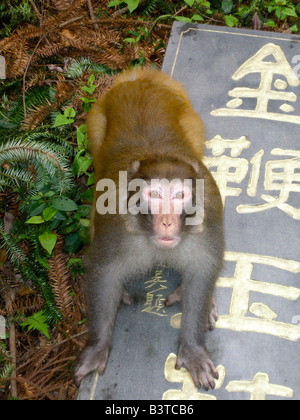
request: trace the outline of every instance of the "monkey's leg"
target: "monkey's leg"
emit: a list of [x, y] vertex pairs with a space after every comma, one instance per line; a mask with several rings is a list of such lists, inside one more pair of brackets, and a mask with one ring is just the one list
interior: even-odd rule
[[87, 291], [88, 314], [89, 326], [89, 337], [87, 345], [79, 357], [75, 372], [75, 381], [78, 386], [83, 378], [91, 372], [97, 370], [101, 375], [105, 371], [112, 344], [113, 329], [118, 308], [122, 298], [123, 288], [123, 281], [115, 273], [115, 269], [112, 267], [100, 268], [98, 265], [88, 270]]
[[[215, 296], [214, 295], [211, 304], [211, 309], [210, 309], [205, 330], [213, 330], [215, 329], [215, 325], [217, 321], [219, 316], [218, 312], [218, 308]], [[181, 285], [165, 299], [165, 307], [169, 307], [176, 303], [181, 301], [181, 293], [182, 295], [181, 289]]]
[[[214, 379], [218, 379], [218, 374], [205, 346], [205, 335], [209, 313], [211, 309], [211, 304], [215, 286], [216, 279], [218, 274], [214, 267], [205, 266], [203, 262], [196, 273], [183, 272], [182, 285], [182, 302], [183, 308], [182, 321], [180, 333], [178, 357], [177, 359], [176, 368], [180, 369], [183, 363], [190, 372], [196, 386], [200, 387], [200, 381], [206, 390], [210, 388], [214, 389], [215, 385]], [[207, 257], [202, 260], [207, 261]]]
[[166, 298], [165, 302], [165, 306], [169, 307], [176, 303], [181, 301], [181, 285], [180, 285]]

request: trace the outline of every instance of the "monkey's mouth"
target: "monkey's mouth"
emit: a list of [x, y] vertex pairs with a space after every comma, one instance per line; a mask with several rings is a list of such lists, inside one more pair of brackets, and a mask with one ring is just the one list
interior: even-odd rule
[[156, 236], [155, 241], [159, 247], [166, 248], [174, 248], [179, 242], [179, 238], [175, 237], [157, 237]]

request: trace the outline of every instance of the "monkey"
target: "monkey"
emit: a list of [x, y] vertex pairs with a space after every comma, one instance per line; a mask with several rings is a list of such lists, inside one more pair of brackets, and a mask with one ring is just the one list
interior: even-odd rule
[[[205, 345], [206, 330], [214, 328], [218, 315], [214, 294], [217, 280], [222, 268], [224, 252], [223, 206], [219, 190], [211, 174], [203, 163], [205, 134], [203, 121], [194, 110], [186, 92], [181, 84], [159, 70], [135, 68], [120, 74], [108, 92], [101, 96], [91, 109], [87, 118], [87, 130], [94, 162], [96, 184], [91, 223], [91, 242], [86, 263], [86, 292], [89, 328], [88, 340], [85, 348], [79, 357], [75, 371], [75, 381], [78, 385], [85, 376], [96, 369], [101, 375], [105, 371], [111, 349], [115, 318], [121, 301], [132, 305], [132, 300], [124, 288], [129, 281], [143, 277], [157, 266], [165, 266], [176, 270], [181, 276], [181, 285], [166, 299], [166, 307], [181, 299], [182, 319], [179, 337], [176, 370], [184, 365], [189, 371], [197, 387], [214, 388], [218, 374]], [[121, 176], [126, 176], [124, 181], [120, 182]]]

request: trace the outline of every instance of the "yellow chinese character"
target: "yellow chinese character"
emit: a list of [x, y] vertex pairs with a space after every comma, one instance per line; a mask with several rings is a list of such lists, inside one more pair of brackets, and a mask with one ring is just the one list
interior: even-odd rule
[[165, 309], [165, 304], [164, 306], [165, 298], [160, 294], [156, 294], [160, 289], [147, 293], [146, 303], [145, 304], [146, 308], [141, 311], [152, 314], [154, 314], [160, 316], [167, 316]]
[[[298, 87], [300, 83], [295, 73], [286, 58], [280, 46], [270, 43], [263, 47], [252, 57], [243, 64], [235, 73], [232, 77], [233, 80], [239, 80], [252, 73], [261, 73], [261, 79], [259, 87], [255, 89], [246, 87], [235, 88], [229, 92], [229, 95], [235, 98], [227, 103], [227, 107], [212, 111], [211, 114], [215, 116], [232, 116], [256, 118], [268, 119], [278, 121], [300, 124], [300, 116], [289, 114], [295, 111], [294, 107], [286, 102], [297, 102], [297, 97], [295, 93], [291, 92], [283, 92], [289, 85], [293, 87]], [[255, 98], [257, 101], [255, 109], [249, 110], [240, 108], [243, 103], [242, 98]], [[268, 112], [269, 101], [278, 101], [285, 102], [279, 106], [280, 112]], [[275, 79], [275, 75], [283, 75], [288, 81], [279, 78]], [[267, 59], [270, 55], [274, 59], [270, 61]], [[272, 89], [273, 83], [277, 90]]]
[[[182, 367], [180, 370], [175, 369], [177, 357], [173, 352], [168, 357], [165, 364], [165, 377], [168, 382], [174, 382], [183, 384], [182, 389], [173, 389], [166, 391], [163, 395], [163, 400], [216, 400], [217, 398], [206, 393], [200, 393], [198, 389], [195, 385], [193, 380], [188, 370]], [[221, 365], [217, 367], [217, 369], [220, 378], [216, 381], [216, 385], [215, 389], [220, 389], [223, 385], [225, 379], [226, 371], [224, 367]]]
[[227, 385], [226, 390], [229, 392], [246, 392], [251, 394], [250, 400], [254, 401], [257, 400], [266, 400], [267, 395], [271, 395], [279, 397], [290, 398], [294, 397], [294, 391], [290, 388], [283, 386], [270, 384], [269, 375], [264, 373], [258, 373], [254, 376], [253, 381], [232, 381]]
[[[283, 156], [292, 156], [292, 158], [280, 160], [275, 160], [267, 162], [266, 166], [264, 186], [265, 190], [270, 191], [280, 191], [280, 195], [276, 197], [269, 195], [262, 195], [262, 199], [268, 203], [254, 206], [246, 205], [241, 205], [236, 208], [239, 213], [253, 213], [268, 210], [274, 208], [278, 208], [283, 211], [296, 220], [300, 220], [300, 210], [287, 203], [291, 193], [300, 193], [300, 151], [290, 150], [274, 149], [271, 153], [272, 155]], [[260, 169], [256, 164], [257, 174]], [[254, 186], [255, 182], [254, 180], [252, 189]], [[256, 181], [258, 181], [257, 176]]]
[[[220, 315], [215, 328], [229, 329], [237, 332], [246, 331], [272, 335], [285, 339], [297, 342], [300, 338], [300, 326], [292, 324], [275, 321], [278, 315], [263, 303], [253, 303], [250, 307], [250, 292], [258, 292], [296, 301], [300, 298], [300, 289], [293, 287], [282, 285], [258, 281], [251, 278], [254, 264], [260, 264], [265, 265], [290, 272], [296, 274], [300, 273], [300, 262], [273, 257], [234, 252], [225, 252], [225, 261], [236, 263], [235, 273], [233, 277], [220, 277], [217, 283], [217, 287], [232, 288], [232, 295], [229, 313], [228, 315]], [[171, 316], [170, 325], [174, 328], [179, 329], [181, 325], [182, 312]], [[251, 313], [257, 317], [246, 317], [248, 312]]]
[[[273, 257], [234, 252], [225, 252], [225, 260], [235, 262], [236, 264], [235, 272], [233, 277], [221, 277], [218, 281], [218, 287], [232, 288], [232, 295], [229, 314], [220, 316], [215, 327], [239, 331], [250, 331], [259, 333], [268, 334], [290, 340], [295, 341], [300, 340], [300, 327], [292, 324], [276, 321], [277, 314], [271, 310], [268, 306], [262, 303], [253, 303], [249, 308], [250, 292], [258, 292], [264, 294], [268, 294], [290, 300], [298, 300], [300, 296], [300, 289], [288, 286], [254, 280], [251, 278], [254, 264], [260, 264], [272, 267], [292, 273], [300, 273], [300, 263], [298, 262]], [[252, 317], [246, 316], [249, 311], [257, 317]]]
[[[250, 147], [251, 143], [243, 136], [238, 139], [231, 140], [222, 138], [221, 136], [217, 135], [211, 140], [206, 142], [207, 148], [212, 149], [212, 153], [214, 157], [204, 157], [204, 163], [211, 171], [214, 178], [218, 185], [223, 201], [224, 206], [225, 202], [227, 196], [238, 196], [242, 193], [242, 188], [230, 187], [229, 188], [228, 183], [233, 183], [240, 184], [245, 178], [248, 172], [249, 166], [248, 160], [239, 157], [243, 150]], [[221, 156], [227, 148], [231, 150], [231, 156]], [[214, 172], [213, 168], [217, 168]]]
[[[149, 280], [145, 282], [146, 288], [147, 289], [151, 288], [158, 285], [162, 285], [162, 283], [167, 283], [167, 280], [163, 280], [162, 273], [163, 273], [162, 270], [156, 270], [156, 271], [153, 277]], [[166, 287], [163, 288], [167, 288], [167, 285]]]
[[151, 289], [147, 294], [145, 306], [147, 307], [142, 310], [142, 312], [153, 314], [160, 316], [167, 316], [165, 309], [165, 304], [164, 306], [165, 299], [162, 294], [157, 293], [167, 289], [166, 282], [167, 284], [167, 280], [163, 280], [162, 274], [162, 270], [156, 270], [155, 275], [149, 280], [145, 282], [146, 289]]

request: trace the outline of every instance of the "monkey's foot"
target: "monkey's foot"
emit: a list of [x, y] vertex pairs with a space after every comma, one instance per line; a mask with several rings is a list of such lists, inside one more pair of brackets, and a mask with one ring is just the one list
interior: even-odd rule
[[83, 351], [79, 357], [75, 371], [75, 382], [77, 386], [79, 386], [84, 377], [97, 369], [99, 374], [103, 374], [105, 371], [110, 351], [108, 347], [103, 350], [99, 350], [98, 346], [87, 346]]
[[213, 330], [215, 329], [215, 325], [219, 317], [217, 303], [215, 297], [213, 297], [211, 307], [208, 318], [208, 323], [206, 327], [206, 331], [209, 330]]
[[130, 306], [134, 303], [134, 300], [132, 296], [124, 289], [123, 288], [122, 300], [125, 305]]
[[213, 363], [210, 358], [208, 353], [205, 347], [200, 346], [192, 351], [188, 350], [182, 346], [180, 346], [176, 364], [175, 368], [179, 370], [182, 366], [184, 364], [189, 371], [196, 386], [197, 387], [203, 386], [207, 390], [215, 388], [215, 380], [219, 379], [218, 373]]
[[181, 284], [180, 286], [176, 288], [176, 290], [169, 295], [166, 299], [165, 302], [165, 306], [169, 307], [176, 303], [177, 301], [180, 302], [181, 300]]

